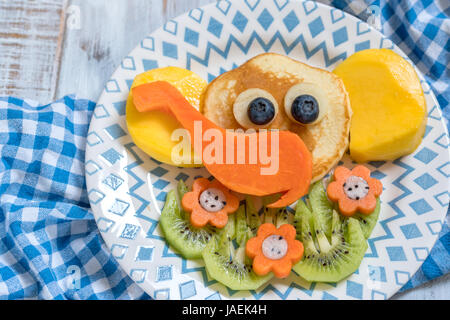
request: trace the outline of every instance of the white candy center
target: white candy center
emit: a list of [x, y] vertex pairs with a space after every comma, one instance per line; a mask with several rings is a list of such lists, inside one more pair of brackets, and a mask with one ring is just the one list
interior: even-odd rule
[[206, 210], [210, 212], [217, 212], [221, 210], [225, 207], [226, 203], [226, 198], [224, 194], [221, 190], [214, 188], [209, 188], [202, 192], [199, 199], [200, 205]]
[[353, 200], [358, 200], [362, 199], [368, 194], [369, 190], [369, 186], [367, 182], [362, 178], [357, 176], [350, 176], [346, 181], [343, 186], [345, 194], [347, 195], [347, 197]]
[[288, 249], [288, 244], [284, 237], [277, 235], [273, 235], [268, 237], [263, 241], [262, 246], [262, 251], [265, 257], [266, 257], [272, 260], [275, 260], [283, 258], [286, 254]]

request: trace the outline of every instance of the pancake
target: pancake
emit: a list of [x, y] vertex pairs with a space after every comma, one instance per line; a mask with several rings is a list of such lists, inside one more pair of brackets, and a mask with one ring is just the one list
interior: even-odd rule
[[[313, 163], [313, 182], [322, 178], [336, 165], [348, 148], [350, 124], [352, 113], [348, 96], [342, 80], [334, 74], [323, 69], [315, 68], [285, 56], [273, 53], [266, 53], [257, 56], [235, 69], [220, 75], [209, 84], [203, 96], [200, 109], [205, 116], [219, 126], [228, 129], [235, 129], [242, 128], [235, 118], [233, 112], [233, 104], [239, 94], [250, 88], [257, 88], [265, 90], [271, 94], [279, 106], [279, 111], [275, 118], [266, 128], [271, 129], [289, 130], [299, 135], [307, 146], [312, 155]], [[327, 112], [319, 123], [308, 125], [302, 125], [294, 121], [286, 114], [284, 106], [284, 99], [287, 92], [291, 87], [305, 81], [318, 86], [324, 93], [329, 105]]]

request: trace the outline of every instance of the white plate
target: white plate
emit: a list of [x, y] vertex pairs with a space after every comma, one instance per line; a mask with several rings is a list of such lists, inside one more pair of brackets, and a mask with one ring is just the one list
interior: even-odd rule
[[426, 133], [422, 143], [415, 153], [392, 162], [374, 162], [369, 165], [385, 188], [383, 195], [380, 218], [369, 241], [369, 248], [358, 272], [337, 284], [323, 284], [309, 283], [294, 274], [283, 280], [274, 279], [257, 291], [237, 292], [229, 290], [208, 277], [201, 261], [186, 261], [173, 252], [162, 237], [158, 221], [167, 191], [176, 187], [177, 179], [184, 178], [190, 185], [196, 175], [209, 176], [205, 169], [182, 169], [162, 164], [150, 158], [135, 146], [127, 132], [125, 117], [125, 104], [131, 83], [136, 75], [152, 68], [173, 65], [191, 69], [209, 81], [223, 72], [238, 66], [255, 55], [268, 51], [281, 53], [315, 66], [331, 70], [341, 61], [356, 51], [368, 48], [390, 48], [405, 56], [393, 43], [363, 22], [339, 10], [313, 2], [274, 0], [266, 1], [223, 1], [191, 11], [168, 22], [164, 26], [147, 37], [126, 57], [107, 84], [95, 110], [90, 127], [86, 157], [86, 174], [89, 197], [96, 221], [106, 243], [121, 266], [148, 294], [157, 299], [213, 299], [224, 298], [289, 299], [387, 299], [404, 285], [422, 264], [436, 240], [446, 214], [449, 200], [449, 172], [448, 135], [436, 100], [427, 83], [422, 81], [429, 113]]

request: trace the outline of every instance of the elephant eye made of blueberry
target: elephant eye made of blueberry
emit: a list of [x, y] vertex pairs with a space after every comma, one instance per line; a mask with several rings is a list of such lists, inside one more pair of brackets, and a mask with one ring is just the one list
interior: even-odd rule
[[291, 120], [302, 125], [311, 125], [316, 124], [321, 121], [326, 114], [328, 109], [328, 100], [324, 92], [317, 86], [311, 83], [304, 82], [291, 87], [285, 95], [284, 105], [286, 113]]
[[272, 95], [268, 92], [262, 89], [256, 88], [250, 88], [239, 94], [234, 103], [233, 108], [233, 113], [236, 120], [243, 128], [264, 128], [270, 125], [276, 117], [278, 113], [278, 104]]

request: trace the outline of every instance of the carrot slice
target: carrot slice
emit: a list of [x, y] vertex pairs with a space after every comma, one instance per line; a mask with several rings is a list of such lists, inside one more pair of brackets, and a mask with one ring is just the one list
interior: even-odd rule
[[[193, 226], [197, 228], [203, 227], [209, 223], [217, 228], [221, 228], [225, 227], [228, 221], [228, 215], [233, 213], [238, 209], [239, 201], [237, 197], [229, 192], [227, 189], [216, 180], [212, 182], [205, 178], [197, 178], [194, 182], [192, 191], [185, 194], [182, 199], [182, 206], [186, 211], [191, 213], [190, 217], [190, 221]], [[215, 212], [211, 212], [202, 207], [199, 201], [200, 194], [210, 188], [212, 188], [220, 190], [226, 198], [226, 202], [221, 210]]]
[[[227, 188], [240, 193], [261, 196], [279, 193], [283, 193], [282, 197], [267, 207], [283, 207], [291, 204], [307, 193], [309, 188], [312, 176], [312, 160], [311, 155], [306, 146], [299, 136], [289, 131], [268, 131], [266, 141], [262, 140], [260, 132], [247, 133], [231, 132], [226, 133], [225, 129], [219, 127], [209, 120], [193, 107], [190, 104], [176, 88], [164, 81], [157, 81], [132, 88], [135, 107], [141, 112], [160, 110], [172, 114], [190, 134], [195, 153], [203, 155], [205, 150], [209, 145], [204, 143], [195, 143], [194, 127], [203, 133], [210, 129], [219, 130], [222, 141], [216, 144], [222, 148], [215, 150], [216, 154], [223, 154], [223, 161], [219, 163], [215, 162], [211, 163], [204, 161], [205, 166], [209, 172]], [[236, 161], [238, 151], [245, 153], [247, 160], [250, 154], [256, 150], [250, 148], [250, 141], [257, 141], [257, 155], [265, 154], [269, 155], [277, 150], [271, 150], [272, 139], [278, 139], [278, 156], [274, 155], [273, 159], [277, 163], [267, 164], [258, 155], [256, 163], [245, 160], [242, 165], [235, 161], [231, 165], [224, 160], [232, 158]], [[273, 173], [265, 175], [262, 169], [267, 169], [271, 166], [275, 168]], [[240, 141], [245, 140], [245, 150], [239, 150]], [[233, 150], [233, 155], [227, 155], [227, 150]]]
[[[376, 197], [380, 196], [383, 189], [382, 184], [379, 180], [370, 177], [370, 170], [364, 166], [359, 165], [350, 170], [342, 166], [337, 167], [334, 172], [334, 181], [329, 184], [327, 188], [327, 194], [329, 199], [334, 202], [338, 202], [339, 210], [342, 215], [347, 216], [352, 216], [358, 211], [369, 216], [376, 208]], [[367, 194], [362, 198], [351, 199], [346, 193], [344, 189], [348, 180], [351, 176], [360, 178], [366, 182], [368, 190]]]
[[[265, 223], [260, 226], [257, 233], [257, 236], [248, 240], [246, 246], [246, 253], [249, 258], [253, 259], [252, 267], [256, 274], [262, 276], [272, 271], [277, 278], [284, 278], [288, 276], [294, 264], [301, 260], [304, 250], [303, 244], [299, 241], [295, 239], [296, 231], [292, 225], [288, 224], [284, 224], [277, 229], [272, 223]], [[262, 247], [264, 240], [273, 235], [280, 236], [280, 238], [285, 240], [287, 245], [287, 250], [284, 256], [279, 259], [272, 259], [264, 255]]]

